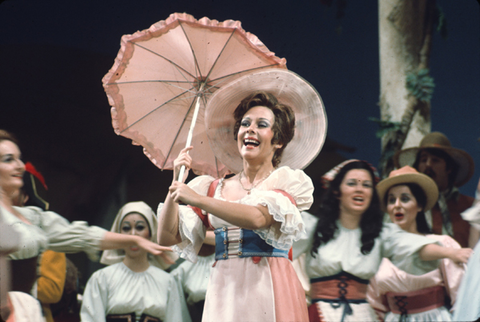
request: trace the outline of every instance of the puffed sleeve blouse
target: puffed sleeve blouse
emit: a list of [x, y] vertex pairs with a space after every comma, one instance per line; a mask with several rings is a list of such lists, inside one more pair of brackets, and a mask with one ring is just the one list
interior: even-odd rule
[[[423, 274], [415, 275], [409, 274], [393, 265], [389, 260], [384, 259], [379, 270], [371, 281], [368, 289], [367, 296], [369, 303], [376, 309], [384, 313], [389, 311], [386, 305], [386, 293], [391, 292], [403, 292], [414, 291], [435, 286], [443, 286], [451, 301], [451, 306], [455, 305], [459, 286], [464, 275], [465, 269], [464, 265], [458, 265], [450, 259], [446, 258], [441, 260], [440, 266], [436, 269]], [[447, 235], [427, 235], [427, 237], [440, 242], [442, 246], [451, 248], [460, 249], [461, 247], [454, 239]], [[417, 313], [417, 316], [412, 315], [411, 320], [424, 321], [445, 320], [450, 317], [447, 315], [446, 319], [441, 319], [441, 311], [432, 311], [425, 313]]]
[[99, 245], [107, 230], [94, 226], [89, 226], [87, 222], [83, 221], [70, 222], [63, 217], [52, 211], [44, 211], [37, 207], [13, 207], [31, 223], [29, 224], [24, 222], [1, 206], [1, 215], [5, 223], [9, 225], [19, 234], [20, 240], [20, 245], [19, 250], [9, 255], [12, 260], [25, 259], [37, 256], [46, 249], [50, 249], [59, 252], [71, 253], [84, 251], [92, 259], [96, 259], [99, 249]]
[[[272, 172], [269, 177], [252, 189], [250, 193], [240, 200], [230, 202], [254, 206], [262, 205], [268, 208], [269, 213], [273, 216], [275, 223], [269, 227], [261, 229], [254, 230], [266, 243], [276, 248], [288, 250], [292, 245], [293, 241], [306, 237], [304, 224], [300, 212], [309, 208], [313, 202], [313, 185], [311, 179], [301, 170], [293, 170], [288, 167], [283, 166]], [[172, 248], [182, 257], [194, 262], [205, 237], [205, 227], [197, 215], [189, 206], [179, 206], [179, 230], [183, 241]], [[199, 176], [189, 182], [188, 186], [201, 195], [206, 195], [209, 187], [214, 178], [210, 176]], [[214, 228], [234, 226], [229, 223], [208, 213], [210, 223]], [[215, 191], [214, 198], [224, 200], [222, 194], [223, 178]], [[281, 190], [292, 197], [296, 205], [293, 204], [287, 196], [279, 192]], [[163, 205], [159, 204], [159, 212]]]
[[374, 276], [378, 269], [383, 258], [387, 258], [398, 267], [412, 274], [419, 275], [432, 270], [438, 267], [439, 261], [421, 261], [418, 252], [422, 247], [435, 241], [426, 237], [409, 233], [402, 230], [396, 225], [389, 223], [384, 225], [379, 236], [375, 240], [374, 246], [369, 254], [361, 254], [361, 229], [348, 229], [344, 227], [337, 221], [338, 229], [333, 239], [318, 248], [318, 253], [312, 256], [310, 249], [313, 239], [314, 228], [310, 233], [308, 240], [303, 240], [294, 247], [294, 254], [307, 252], [307, 275], [312, 278], [331, 276], [343, 271], [363, 279], [368, 280]]

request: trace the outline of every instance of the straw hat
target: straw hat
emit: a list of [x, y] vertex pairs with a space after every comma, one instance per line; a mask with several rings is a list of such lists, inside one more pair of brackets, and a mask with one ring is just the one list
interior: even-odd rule
[[459, 167], [457, 175], [455, 179], [454, 186], [459, 187], [463, 185], [470, 180], [474, 173], [474, 162], [471, 156], [466, 152], [460, 149], [454, 148], [452, 147], [450, 142], [444, 134], [439, 132], [433, 132], [426, 135], [421, 141], [419, 147], [415, 147], [409, 148], [399, 151], [395, 154], [393, 159], [395, 167], [398, 168], [408, 165], [412, 166], [415, 162], [418, 152], [423, 149], [429, 148], [442, 150], [448, 154], [456, 162]]
[[435, 204], [438, 198], [438, 188], [435, 182], [428, 176], [424, 174], [420, 173], [413, 168], [409, 166], [405, 166], [399, 169], [393, 171], [389, 175], [389, 177], [379, 182], [376, 188], [382, 205], [383, 205], [384, 201], [384, 197], [390, 188], [397, 185], [409, 183], [414, 183], [421, 187], [424, 192], [426, 196], [426, 203], [424, 211], [430, 210]]
[[216, 157], [234, 173], [239, 173], [243, 168], [243, 163], [233, 133], [235, 121], [233, 115], [234, 110], [245, 97], [256, 91], [263, 91], [273, 94], [281, 104], [289, 105], [295, 113], [296, 124], [294, 137], [284, 150], [280, 166], [286, 165], [293, 169], [302, 169], [309, 165], [316, 157], [320, 151], [325, 141], [327, 130], [327, 120], [323, 102], [319, 94], [312, 85], [295, 73], [288, 70], [278, 69], [272, 69], [254, 73], [242, 77], [217, 90], [210, 99], [207, 105], [205, 113], [205, 123], [210, 145]]

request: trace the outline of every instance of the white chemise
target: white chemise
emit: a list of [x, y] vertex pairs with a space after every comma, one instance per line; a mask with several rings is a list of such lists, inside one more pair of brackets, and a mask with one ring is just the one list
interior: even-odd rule
[[15, 252], [10, 254], [9, 258], [14, 260], [31, 258], [39, 255], [46, 249], [50, 249], [59, 252], [71, 253], [84, 251], [92, 259], [96, 259], [98, 254], [100, 243], [104, 236], [106, 230], [102, 228], [94, 226], [89, 226], [87, 222], [83, 221], [78, 221], [70, 222], [63, 217], [52, 211], [44, 211], [37, 207], [32, 207], [13, 207], [17, 211], [27, 219], [31, 224], [26, 223], [2, 207], [0, 210], [3, 221], [19, 234], [20, 242], [19, 249]]
[[100, 322], [105, 321], [106, 316], [110, 314], [122, 314], [135, 312], [137, 321], [143, 313], [158, 318], [165, 322], [191, 321], [185, 302], [183, 294], [178, 284], [170, 274], [152, 265], [145, 272], [133, 272], [122, 262], [97, 270], [90, 278], [87, 283], [83, 297], [81, 312], [81, 322]]

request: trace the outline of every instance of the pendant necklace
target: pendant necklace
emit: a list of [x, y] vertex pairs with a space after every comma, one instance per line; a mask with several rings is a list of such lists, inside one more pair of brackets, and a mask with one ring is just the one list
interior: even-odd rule
[[243, 173], [245, 172], [242, 170], [239, 175], [238, 179], [241, 186], [246, 192], [247, 190], [247, 195], [250, 195], [251, 191], [252, 190], [259, 184], [265, 180], [265, 179], [269, 177], [269, 175], [274, 171], [272, 170], [264, 177], [256, 183], [254, 184], [249, 188], [245, 188], [241, 181], [242, 172]]

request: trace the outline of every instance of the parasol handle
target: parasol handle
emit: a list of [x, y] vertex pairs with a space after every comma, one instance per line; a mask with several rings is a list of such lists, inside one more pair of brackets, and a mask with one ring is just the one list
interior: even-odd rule
[[[196, 122], [198, 115], [198, 114], [200, 107], [200, 97], [203, 91], [204, 86], [203, 82], [199, 90], [196, 95], [196, 99], [194, 112], [187, 137], [185, 148], [191, 145], [192, 138], [193, 136], [193, 132]], [[185, 171], [185, 166], [182, 166], [179, 173], [177, 180], [177, 181], [181, 181], [181, 178], [183, 178]]]

